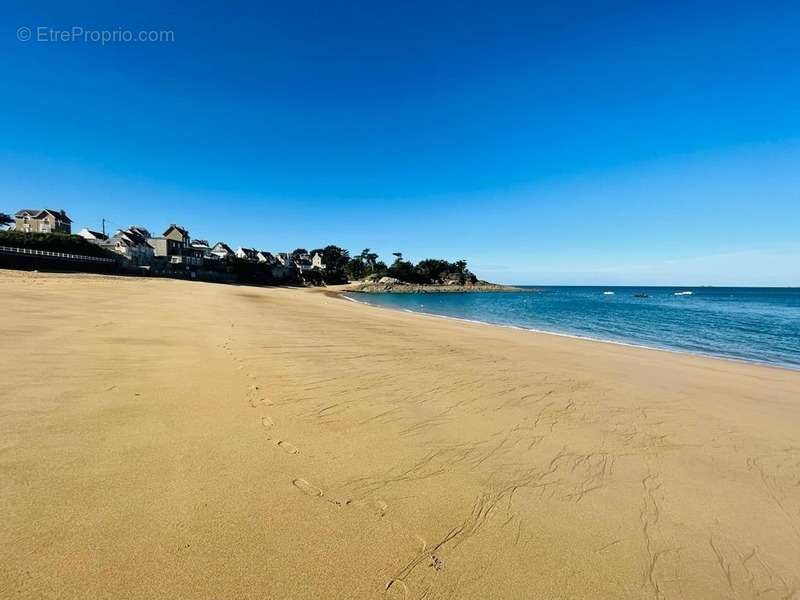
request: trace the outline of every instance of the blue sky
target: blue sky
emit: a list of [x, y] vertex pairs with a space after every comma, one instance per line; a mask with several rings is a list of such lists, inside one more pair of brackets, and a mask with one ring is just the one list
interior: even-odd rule
[[[547, 3], [461, 2], [236, 3], [14, 2], [2, 4], [0, 51], [0, 212], [43, 205], [67, 209], [78, 226], [98, 227], [102, 216], [119, 225], [141, 224], [158, 231], [173, 221], [185, 225], [194, 236], [279, 251], [335, 243], [356, 252], [369, 246], [387, 258], [397, 249], [410, 258], [466, 258], [481, 277], [511, 283], [556, 284], [800, 285], [800, 6], [790, 2]], [[19, 28], [62, 30], [171, 30], [174, 42], [120, 43], [18, 41]]]

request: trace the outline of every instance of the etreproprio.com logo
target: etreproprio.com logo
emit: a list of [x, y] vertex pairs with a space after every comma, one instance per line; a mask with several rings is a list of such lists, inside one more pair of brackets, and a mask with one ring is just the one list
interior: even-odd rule
[[61, 29], [44, 26], [31, 27], [23, 26], [17, 29], [16, 34], [17, 40], [21, 42], [60, 43], [94, 43], [102, 45], [120, 43], [170, 43], [175, 41], [174, 30], [143, 30], [135, 31], [123, 28], [109, 29], [88, 29], [81, 26], [76, 26], [66, 29]]

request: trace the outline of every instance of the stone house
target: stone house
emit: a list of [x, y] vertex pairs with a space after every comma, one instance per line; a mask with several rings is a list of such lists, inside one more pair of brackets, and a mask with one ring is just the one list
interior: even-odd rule
[[31, 233], [58, 233], [71, 234], [71, 226], [72, 220], [68, 217], [63, 209], [59, 210], [47, 209], [22, 209], [15, 214], [15, 227], [16, 231]]
[[153, 248], [156, 257], [165, 258], [170, 264], [185, 264], [191, 266], [202, 266], [203, 252], [192, 247], [188, 230], [176, 224], [171, 224], [161, 237], [149, 238], [148, 242]]

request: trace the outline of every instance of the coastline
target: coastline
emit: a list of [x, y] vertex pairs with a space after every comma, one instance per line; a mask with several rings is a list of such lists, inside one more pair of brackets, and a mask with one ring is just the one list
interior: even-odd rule
[[419, 293], [423, 294], [434, 293], [469, 293], [490, 292], [494, 293], [509, 292], [529, 292], [534, 293], [538, 290], [485, 282], [479, 282], [475, 284], [413, 284], [394, 281], [390, 283], [382, 283], [378, 282], [368, 283], [361, 282], [348, 284], [345, 290], [352, 293], [371, 294], [387, 293], [392, 294], [406, 294]]
[[343, 289], [338, 291], [332, 292], [336, 297], [369, 307], [461, 322], [503, 328], [537, 334], [541, 334], [604, 344], [608, 344], [651, 351], [664, 352], [717, 360], [730, 361], [738, 364], [751, 365], [795, 372], [800, 372], [800, 367], [789, 363], [775, 363], [757, 360], [689, 350], [674, 347], [649, 345], [638, 343], [549, 330], [504, 323], [498, 323], [441, 314], [417, 310], [384, 306], [367, 301], [346, 296], [351, 290]]
[[34, 363], [40, 376], [0, 388], [1, 538], [12, 541], [0, 549], [0, 586], [23, 598], [145, 597], [173, 598], [419, 598], [561, 598], [724, 597], [789, 596], [800, 587], [800, 434], [797, 372], [685, 354], [649, 350], [391, 310], [369, 310], [335, 290], [230, 286], [174, 280], [0, 272], [0, 311], [16, 318], [3, 321], [0, 348], [10, 374], [28, 373]]

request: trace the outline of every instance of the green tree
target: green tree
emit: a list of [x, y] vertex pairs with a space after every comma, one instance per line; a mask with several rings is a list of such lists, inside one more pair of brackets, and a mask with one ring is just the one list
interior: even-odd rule
[[385, 262], [377, 260], [373, 268], [371, 275], [382, 276], [388, 272], [388, 268]]
[[349, 281], [354, 281], [362, 279], [367, 275], [366, 270], [367, 268], [365, 263], [360, 256], [359, 257], [351, 258], [348, 262], [345, 268], [345, 272], [346, 276]]
[[341, 270], [345, 267], [350, 259], [349, 251], [340, 247], [333, 245], [327, 245], [322, 251], [323, 262], [325, 263], [327, 268], [332, 266], [334, 269]]
[[28, 233], [20, 231], [0, 231], [0, 245], [73, 254], [100, 257], [115, 258], [119, 256], [94, 244], [79, 236], [60, 233]]
[[374, 271], [378, 258], [378, 254], [371, 252], [370, 248], [365, 248], [358, 257], [364, 264], [366, 269], [368, 273]]
[[387, 275], [407, 283], [415, 283], [419, 282], [420, 278], [415, 269], [413, 264], [409, 261], [404, 261], [398, 258], [387, 270]]
[[419, 262], [415, 268], [421, 282], [426, 283], [437, 283], [443, 280], [444, 277], [450, 270], [451, 265], [447, 261], [439, 259], [426, 259]]
[[320, 254], [325, 265], [324, 278], [326, 283], [334, 284], [347, 282], [346, 268], [350, 260], [349, 251], [340, 247], [333, 245], [329, 245], [324, 248], [313, 251]]

